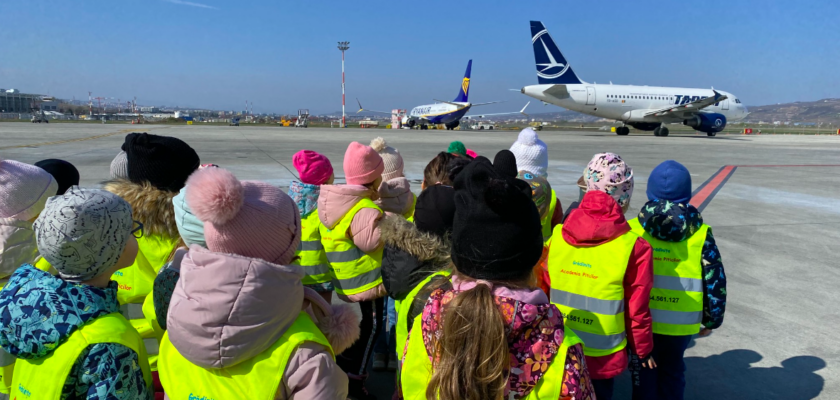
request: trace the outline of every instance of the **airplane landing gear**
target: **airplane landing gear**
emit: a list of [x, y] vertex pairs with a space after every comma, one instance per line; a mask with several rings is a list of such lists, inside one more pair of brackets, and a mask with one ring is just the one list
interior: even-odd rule
[[619, 135], [624, 136], [629, 135], [629, 128], [625, 126], [620, 127], [616, 128], [616, 134]]
[[654, 134], [655, 136], [666, 137], [669, 135], [669, 130], [666, 126], [661, 126], [654, 129]]
[[716, 132], [707, 132], [707, 136], [712, 137], [716, 136]]
[[422, 130], [428, 130], [428, 125], [424, 124], [421, 124], [419, 129]]

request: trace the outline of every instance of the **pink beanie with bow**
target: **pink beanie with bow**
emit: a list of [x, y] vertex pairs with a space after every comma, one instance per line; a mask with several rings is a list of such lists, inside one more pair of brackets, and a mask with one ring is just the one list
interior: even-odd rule
[[343, 165], [345, 175], [346, 183], [350, 185], [363, 185], [371, 183], [383, 175], [384, 167], [384, 163], [382, 157], [372, 148], [356, 142], [351, 142], [345, 153]]
[[221, 168], [208, 168], [196, 171], [188, 179], [186, 189], [186, 201], [196, 217], [204, 223], [204, 235], [207, 247], [211, 251], [261, 259], [276, 264], [284, 265], [291, 263], [301, 238], [301, 222], [296, 204], [288, 195], [278, 188], [259, 181], [240, 181], [230, 172]]

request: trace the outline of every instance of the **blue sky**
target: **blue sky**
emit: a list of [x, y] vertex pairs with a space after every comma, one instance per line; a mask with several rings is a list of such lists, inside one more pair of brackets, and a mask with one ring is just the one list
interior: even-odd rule
[[[433, 1], [349, 1], [111, 0], [50, 1], [5, 0], [0, 3], [0, 87], [81, 99], [91, 90], [95, 96], [129, 98], [136, 96], [139, 103], [242, 110], [245, 100], [252, 101], [257, 112], [293, 112], [302, 107], [322, 114], [340, 110], [340, 55], [335, 42], [349, 39], [352, 48], [346, 53], [348, 111], [355, 111], [356, 96], [370, 109], [409, 108], [438, 98], [449, 101], [456, 95], [467, 59], [474, 59], [470, 99], [476, 102], [503, 100], [504, 104], [488, 106], [481, 111], [494, 112], [519, 109], [529, 98], [508, 89], [536, 83], [528, 20], [542, 20], [579, 76], [588, 82], [717, 88], [737, 94], [748, 106], [840, 96], [840, 30], [838, 24], [840, 1], [706, 1], [699, 3], [667, 1]], [[557, 108], [532, 105], [531, 112], [553, 111]]]

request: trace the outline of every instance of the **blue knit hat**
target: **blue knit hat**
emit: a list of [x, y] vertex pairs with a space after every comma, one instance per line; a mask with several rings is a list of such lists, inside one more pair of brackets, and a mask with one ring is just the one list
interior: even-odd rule
[[689, 172], [685, 166], [673, 160], [666, 160], [660, 164], [652, 171], [648, 180], [646, 193], [649, 200], [666, 200], [687, 205], [691, 198], [692, 188], [691, 177]]
[[180, 191], [172, 200], [174, 207], [176, 225], [183, 241], [188, 246], [193, 244], [197, 244], [203, 247], [207, 247], [204, 234], [204, 225], [192, 212], [185, 200], [186, 187], [183, 187]]

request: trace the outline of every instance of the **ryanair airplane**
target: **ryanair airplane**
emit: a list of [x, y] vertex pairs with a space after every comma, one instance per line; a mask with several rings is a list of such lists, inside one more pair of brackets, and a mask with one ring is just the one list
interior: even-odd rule
[[[413, 128], [418, 125], [420, 129], [427, 129], [429, 125], [434, 125], [441, 124], [445, 125], [447, 130], [452, 130], [458, 127], [462, 119], [475, 119], [493, 116], [516, 114], [526, 115], [525, 110], [530, 103], [527, 103], [520, 111], [516, 112], [472, 115], [466, 115], [472, 107], [498, 103], [499, 102], [475, 103], [469, 103], [469, 96], [470, 80], [472, 60], [469, 60], [459, 91], [458, 96], [452, 101], [435, 100], [435, 104], [422, 105], [414, 107], [403, 119], [402, 124], [408, 127]], [[391, 112], [368, 110], [364, 109], [358, 99], [359, 107], [359, 112], [365, 111], [377, 113], [391, 114]]]
[[571, 110], [594, 116], [621, 121], [624, 125], [616, 129], [617, 135], [629, 135], [628, 125], [639, 130], [652, 131], [655, 136], [668, 136], [669, 131], [665, 124], [680, 123], [712, 136], [724, 129], [728, 121], [740, 121], [748, 115], [747, 109], [737, 97], [727, 92], [710, 89], [699, 89], [668, 87], [642, 86], [585, 83], [579, 79], [541, 22], [530, 21], [531, 34], [539, 85], [524, 86], [520, 93]]

